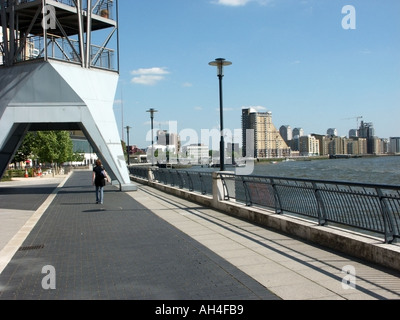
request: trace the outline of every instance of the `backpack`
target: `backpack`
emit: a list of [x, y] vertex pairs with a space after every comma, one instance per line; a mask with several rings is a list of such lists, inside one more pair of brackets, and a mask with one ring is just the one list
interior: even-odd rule
[[97, 169], [95, 171], [96, 176], [96, 180], [101, 180], [106, 179], [107, 176], [106, 172], [102, 167], [101, 170]]

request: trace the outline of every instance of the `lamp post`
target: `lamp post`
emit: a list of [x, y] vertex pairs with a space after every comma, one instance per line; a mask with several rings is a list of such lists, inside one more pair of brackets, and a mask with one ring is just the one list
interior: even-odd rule
[[151, 128], [152, 146], [152, 154], [151, 159], [152, 157], [152, 166], [154, 166], [154, 131], [153, 133], [154, 127], [154, 113], [158, 112], [158, 111], [152, 108], [146, 111], [150, 113], [151, 121]]
[[129, 143], [130, 135], [129, 133], [131, 128], [132, 127], [128, 126], [126, 127], [125, 127], [127, 131], [127, 151], [128, 163], [128, 167], [130, 164], [130, 141]]
[[223, 58], [218, 58], [208, 64], [211, 66], [216, 66], [217, 68], [217, 75], [219, 79], [219, 85], [220, 107], [220, 122], [221, 130], [220, 151], [220, 171], [225, 171], [224, 149], [225, 147], [224, 137], [223, 114], [223, 105], [222, 84], [222, 79], [224, 75], [223, 68], [224, 70], [224, 66], [228, 66], [232, 64], [232, 62], [227, 61]]

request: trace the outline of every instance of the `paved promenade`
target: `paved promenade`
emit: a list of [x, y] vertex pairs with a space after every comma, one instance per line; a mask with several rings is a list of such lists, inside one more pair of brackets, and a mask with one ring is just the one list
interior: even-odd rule
[[[137, 192], [122, 193], [112, 186], [106, 186], [104, 205], [96, 205], [90, 171], [76, 171], [71, 176], [58, 178], [42, 178], [0, 183], [0, 300], [253, 300], [380, 300], [400, 298], [400, 274], [330, 251], [229, 216], [141, 185]], [[342, 270], [351, 270], [356, 273], [354, 279]], [[355, 280], [351, 285], [344, 284], [344, 277]]]

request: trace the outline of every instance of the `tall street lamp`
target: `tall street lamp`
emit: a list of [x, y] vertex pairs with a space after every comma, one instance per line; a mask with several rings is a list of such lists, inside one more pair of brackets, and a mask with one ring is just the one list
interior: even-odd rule
[[132, 127], [129, 126], [125, 127], [127, 131], [127, 149], [128, 163], [128, 167], [130, 164], [130, 143], [129, 138], [130, 140], [130, 135], [129, 133], [131, 128]]
[[146, 111], [150, 113], [151, 121], [151, 128], [152, 146], [152, 166], [154, 166], [154, 131], [153, 133], [154, 127], [154, 113], [158, 112], [158, 111], [152, 108]]
[[220, 169], [221, 171], [225, 171], [224, 149], [225, 147], [224, 137], [223, 114], [223, 105], [222, 84], [222, 79], [224, 75], [223, 68], [224, 70], [224, 66], [228, 66], [232, 64], [232, 62], [227, 61], [223, 58], [218, 58], [208, 64], [211, 66], [216, 66], [217, 68], [217, 75], [219, 79], [219, 85], [220, 107], [220, 121], [221, 131], [220, 152]]

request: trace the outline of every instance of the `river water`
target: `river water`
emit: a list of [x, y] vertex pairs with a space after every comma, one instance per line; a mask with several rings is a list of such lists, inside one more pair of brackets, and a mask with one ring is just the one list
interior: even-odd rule
[[280, 162], [273, 164], [269, 164], [265, 163], [256, 165], [254, 170], [253, 175], [279, 176], [280, 177], [313, 179], [322, 180], [345, 181], [349, 182], [366, 183], [394, 185], [400, 186], [400, 156], [395, 156], [391, 157], [372, 157], [362, 158], [340, 159], [325, 160], [303, 161], [294, 161]]
[[[320, 160], [292, 161], [287, 161], [272, 163], [257, 163], [254, 168], [252, 175], [281, 177], [290, 178], [298, 178], [347, 182], [366, 183], [390, 185], [400, 186], [400, 156], [384, 156], [380, 157], [373, 157], [342, 159]], [[192, 170], [212, 170], [198, 167], [193, 167]], [[233, 169], [228, 167], [227, 171]]]

